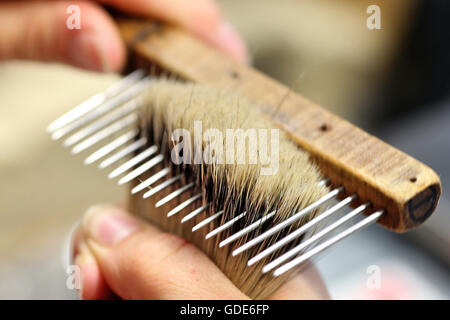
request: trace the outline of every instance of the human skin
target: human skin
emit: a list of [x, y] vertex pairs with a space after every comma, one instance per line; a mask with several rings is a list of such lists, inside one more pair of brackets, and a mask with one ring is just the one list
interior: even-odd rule
[[[120, 37], [119, 31], [112, 18], [101, 5], [108, 5], [127, 13], [156, 19], [180, 26], [184, 28], [209, 44], [227, 53], [236, 59], [245, 62], [247, 58], [247, 49], [240, 37], [223, 17], [214, 0], [115, 0], [81, 1], [0, 1], [0, 60], [13, 59], [24, 59], [62, 62], [78, 67], [96, 71], [111, 72], [119, 72], [123, 67], [126, 60], [126, 53], [125, 46]], [[65, 25], [72, 12], [67, 12], [68, 6], [79, 6], [80, 16], [80, 29], [70, 29]]]
[[[112, 298], [139, 299], [250, 299], [236, 287], [207, 256], [191, 243], [177, 236], [162, 231], [156, 227], [133, 216], [122, 208], [110, 205], [100, 205], [88, 209], [74, 235], [74, 243], [72, 255], [75, 263], [81, 269], [81, 288], [79, 292], [83, 299], [107, 299]], [[329, 297], [325, 286], [319, 274], [313, 267], [310, 267], [291, 279], [268, 299], [325, 299]]]

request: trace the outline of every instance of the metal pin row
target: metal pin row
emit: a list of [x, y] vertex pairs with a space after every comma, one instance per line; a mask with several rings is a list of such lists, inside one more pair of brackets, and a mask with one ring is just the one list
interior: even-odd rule
[[[55, 140], [68, 136], [62, 144], [67, 147], [72, 147], [72, 153], [77, 154], [119, 134], [111, 141], [98, 148], [85, 158], [84, 164], [92, 164], [101, 160], [98, 169], [104, 169], [112, 166], [146, 146], [148, 141], [144, 136], [136, 140], [140, 130], [136, 129], [138, 101], [133, 99], [151, 84], [151, 78], [142, 70], [137, 70], [103, 92], [93, 96], [53, 122], [47, 129]], [[366, 203], [349, 212], [336, 221], [328, 225], [280, 256], [276, 257], [263, 267], [262, 272], [266, 273], [274, 269], [273, 275], [278, 276], [299, 265], [351, 234], [375, 222], [382, 215], [383, 211], [376, 212], [321, 243], [330, 233], [356, 217], [362, 215], [371, 205]], [[151, 146], [144, 149], [112, 170], [108, 175], [109, 180], [120, 177], [118, 184], [124, 184], [136, 179], [140, 181], [130, 192], [134, 194], [145, 191], [142, 196], [146, 199], [155, 195], [182, 179], [182, 175], [170, 177], [170, 169], [165, 167], [144, 180], [139, 178], [164, 161], [164, 156], [158, 152], [158, 146]], [[356, 199], [358, 195], [354, 194], [345, 198], [249, 259], [248, 266], [253, 265], [264, 259], [272, 258], [275, 252], [296, 240], [318, 226], [325, 220], [331, 217]], [[333, 189], [325, 195], [290, 217], [244, 243], [232, 251], [232, 255], [237, 256], [277, 234], [333, 199], [337, 199], [338, 195], [345, 190], [341, 186]], [[224, 247], [242, 238], [272, 219], [277, 213], [273, 210], [249, 225], [220, 241], [218, 247]], [[156, 207], [164, 206], [195, 187], [194, 182], [184, 185], [155, 202]], [[206, 234], [205, 240], [215, 237], [231, 227], [245, 216], [247, 212], [242, 213], [218, 226]], [[167, 217], [174, 216], [201, 199], [203, 194], [198, 193], [169, 210]], [[222, 210], [197, 223], [191, 230], [194, 232], [212, 223], [224, 214]], [[212, 203], [207, 203], [190, 212], [181, 219], [181, 224], [189, 221], [210, 207]], [[327, 179], [320, 181], [320, 186], [327, 183]]]

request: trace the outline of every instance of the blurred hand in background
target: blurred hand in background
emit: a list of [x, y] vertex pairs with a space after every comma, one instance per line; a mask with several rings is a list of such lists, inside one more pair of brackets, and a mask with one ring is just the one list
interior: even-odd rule
[[[241, 61], [247, 59], [247, 50], [239, 35], [235, 32], [229, 23], [225, 21], [216, 4], [213, 0], [198, 0], [194, 1], [178, 0], [110, 0], [88, 1], [0, 1], [0, 60], [9, 59], [24, 59], [61, 62], [90, 70], [106, 72], [118, 72], [124, 66], [126, 58], [126, 50], [120, 36], [119, 31], [112, 18], [101, 5], [108, 5], [130, 14], [153, 18], [183, 27], [211, 45], [226, 52], [236, 59]], [[69, 28], [67, 22], [71, 15], [79, 13], [79, 28]], [[70, 8], [76, 8], [78, 12], [72, 12]]]

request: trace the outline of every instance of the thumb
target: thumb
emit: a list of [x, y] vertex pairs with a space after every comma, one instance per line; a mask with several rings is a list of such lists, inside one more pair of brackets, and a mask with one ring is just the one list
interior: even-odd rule
[[83, 221], [83, 227], [88, 246], [97, 260], [103, 275], [109, 287], [119, 296], [126, 299], [246, 299], [247, 297], [234, 286], [231, 282], [204, 253], [182, 238], [164, 232], [133, 217], [119, 208], [110, 206], [92, 207], [86, 214]]
[[[74, 2], [58, 1], [56, 2], [12, 2], [0, 3], [0, 59], [30, 59], [44, 61], [54, 61], [68, 63], [78, 67], [99, 71], [117, 71], [122, 68], [125, 58], [125, 49], [118, 32], [112, 20], [104, 10], [93, 2]], [[79, 16], [79, 29], [67, 27], [67, 21], [75, 14]], [[71, 8], [80, 9], [75, 11], [67, 10]]]

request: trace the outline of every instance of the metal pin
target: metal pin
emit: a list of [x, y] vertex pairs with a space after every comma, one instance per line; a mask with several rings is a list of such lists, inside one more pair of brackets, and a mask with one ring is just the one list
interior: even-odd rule
[[77, 154], [85, 150], [94, 145], [102, 140], [123, 129], [133, 123], [137, 121], [138, 118], [136, 113], [133, 113], [113, 123], [107, 127], [99, 131], [93, 135], [74, 146], [71, 150], [72, 154]]
[[219, 217], [219, 216], [223, 214], [223, 210], [222, 210], [218, 212], [217, 213], [210, 217], [206, 218], [200, 222], [192, 228], [192, 232], [193, 232], [200, 229]]
[[337, 204], [333, 206], [300, 227], [283, 238], [279, 240], [252, 258], [248, 262], [248, 267], [254, 264], [278, 249], [282, 247], [296, 238], [303, 234], [309, 229], [321, 221], [335, 213], [340, 209], [349, 204], [357, 197], [356, 194], [354, 194], [337, 203]]
[[101, 93], [96, 94], [77, 106], [54, 121], [47, 127], [47, 132], [52, 132], [81, 117], [103, 103], [108, 99], [117, 94], [123, 90], [131, 84], [137, 81], [143, 77], [145, 73], [142, 69], [138, 69], [125, 77]]
[[107, 125], [123, 117], [127, 114], [133, 111], [137, 108], [137, 101], [130, 101], [119, 108], [115, 110], [78, 131], [66, 139], [63, 144], [65, 147], [69, 147], [82, 140], [88, 136], [101, 129]]
[[129, 182], [130, 181], [139, 176], [145, 172], [149, 170], [164, 160], [164, 155], [160, 154], [149, 160], [123, 177], [118, 181], [118, 185], [122, 185]]
[[169, 168], [163, 168], [163, 169], [153, 175], [144, 181], [134, 187], [131, 191], [132, 195], [133, 194], [137, 193], [144, 189], [148, 187], [152, 184], [156, 182], [171, 172]]
[[83, 161], [87, 165], [91, 164], [110, 153], [124, 144], [135, 137], [139, 132], [139, 130], [135, 129], [133, 129], [122, 135], [117, 138], [110, 143], [102, 147], [94, 152]]
[[290, 258], [294, 256], [313, 243], [321, 239], [328, 234], [343, 224], [361, 213], [367, 209], [370, 205], [370, 203], [366, 203], [353, 210], [332, 224], [326, 227], [319, 232], [315, 234], [310, 238], [291, 249], [276, 259], [264, 266], [262, 270], [263, 274], [268, 272]]
[[155, 153], [159, 149], [155, 146], [151, 146], [126, 162], [121, 165], [111, 172], [108, 176], [109, 179], [112, 179], [120, 175], [139, 163], [148, 158]]
[[184, 223], [195, 217], [197, 215], [207, 209], [211, 204], [212, 203], [207, 203], [207, 204], [196, 209], [182, 218], [181, 223]]
[[150, 85], [150, 81], [148, 79], [144, 79], [123, 92], [102, 104], [97, 108], [93, 110], [89, 113], [77, 119], [63, 127], [53, 132], [51, 136], [53, 140], [57, 140], [73, 131], [94, 120], [105, 114], [116, 107], [128, 101], [136, 96], [140, 93]]
[[224, 240], [220, 242], [219, 247], [222, 247], [232, 242], [241, 237], [260, 226], [266, 221], [270, 218], [275, 215], [276, 211], [277, 210], [275, 210], [264, 216], [245, 228], [234, 234], [230, 236]]
[[144, 137], [143, 137], [124, 148], [108, 158], [103, 161], [98, 165], [99, 169], [103, 169], [115, 163], [124, 157], [140, 148], [146, 144], [148, 140]]
[[167, 203], [183, 193], [188, 190], [194, 186], [194, 183], [192, 182], [174, 191], [163, 198], [156, 203], [155, 206], [157, 208]]
[[232, 255], [235, 256], [243, 252], [257, 244], [285, 227], [290, 225], [304, 216], [314, 209], [315, 209], [327, 201], [333, 198], [339, 194], [343, 190], [343, 186], [338, 188], [334, 189], [327, 194], [321, 198], [300, 211], [294, 215], [273, 227], [262, 234], [251, 240], [233, 251]]
[[176, 214], [188, 206], [193, 203], [200, 198], [201, 198], [202, 194], [203, 193], [200, 193], [186, 200], [168, 212], [167, 217], [170, 217]]
[[275, 277], [281, 275], [296, 266], [299, 265], [315, 255], [343, 239], [357, 231], [358, 231], [371, 224], [376, 222], [384, 213], [383, 209], [372, 214], [349, 228], [343, 231], [337, 235], [324, 242], [298, 257], [285, 264], [274, 271], [273, 274]]
[[144, 199], [148, 198], [160, 191], [171, 185], [182, 178], [182, 176], [181, 174], [177, 176], [169, 179], [165, 181], [157, 186], [146, 192], [143, 196]]
[[208, 239], [216, 235], [232, 226], [235, 222], [239, 220], [246, 215], [247, 212], [245, 210], [244, 212], [231, 220], [215, 229], [208, 233], [205, 237], [205, 239]]
[[[240, 231], [222, 241], [219, 245], [219, 247], [222, 247], [232, 242], [246, 234], [251, 231], [255, 229], [266, 221], [274, 215], [275, 215], [276, 211], [277, 210], [275, 210], [271, 212]], [[329, 181], [329, 179], [322, 179], [318, 184], [319, 186], [326, 185]]]

